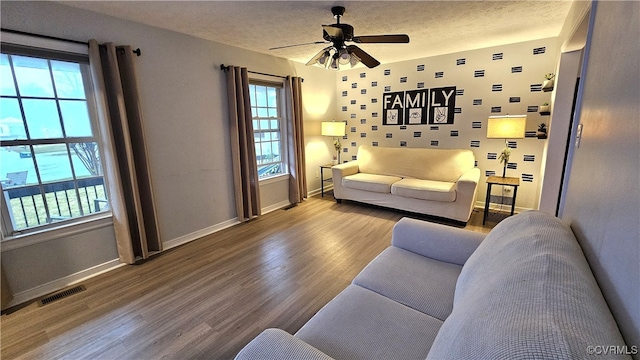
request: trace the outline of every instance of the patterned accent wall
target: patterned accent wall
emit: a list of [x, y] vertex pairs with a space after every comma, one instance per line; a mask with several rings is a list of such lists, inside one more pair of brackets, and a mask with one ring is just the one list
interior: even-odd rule
[[[476, 200], [484, 203], [486, 189], [485, 176], [502, 175], [502, 166], [496, 158], [506, 144], [502, 139], [486, 139], [486, 124], [488, 116], [528, 114], [525, 139], [508, 139], [507, 145], [512, 153], [507, 169], [507, 176], [519, 177], [521, 181], [516, 203], [517, 207], [525, 209], [537, 209], [540, 188], [542, 151], [546, 140], [536, 138], [537, 125], [543, 122], [548, 123], [549, 117], [538, 114], [538, 107], [546, 102], [551, 103], [551, 93], [542, 91], [544, 75], [555, 71], [557, 59], [556, 39], [552, 38], [389, 64], [383, 64], [374, 69], [360, 68], [341, 71], [337, 81], [338, 108], [336, 120], [348, 122], [342, 157], [343, 161], [355, 160], [358, 146], [365, 144], [374, 146], [428, 148], [463, 148], [472, 150], [482, 174]], [[445, 87], [456, 87], [454, 119], [452, 124], [387, 124], [383, 117], [383, 93], [400, 92]], [[401, 51], [401, 45], [390, 45], [396, 51]]]

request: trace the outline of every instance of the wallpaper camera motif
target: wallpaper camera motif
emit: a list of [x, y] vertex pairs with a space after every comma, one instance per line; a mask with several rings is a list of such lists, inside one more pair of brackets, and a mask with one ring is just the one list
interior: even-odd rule
[[[555, 69], [556, 60], [554, 47], [550, 45], [556, 39], [546, 39], [494, 48], [475, 50], [385, 65], [372, 69], [357, 69], [344, 71], [338, 83], [339, 120], [347, 122], [347, 132], [344, 138], [343, 161], [355, 160], [358, 146], [364, 144], [389, 147], [468, 148], [476, 154], [476, 164], [486, 177], [502, 173], [502, 164], [496, 159], [504, 146], [504, 140], [486, 138], [486, 122], [490, 115], [527, 114], [527, 130], [524, 139], [509, 140], [507, 146], [512, 149], [512, 155], [507, 167], [507, 176], [520, 177], [522, 187], [518, 194], [518, 204], [533, 209], [538, 184], [544, 140], [537, 139], [536, 130], [539, 123], [549, 120], [538, 115], [539, 104], [550, 102], [550, 94], [542, 91], [543, 76]], [[526, 183], [532, 186], [527, 192]]]

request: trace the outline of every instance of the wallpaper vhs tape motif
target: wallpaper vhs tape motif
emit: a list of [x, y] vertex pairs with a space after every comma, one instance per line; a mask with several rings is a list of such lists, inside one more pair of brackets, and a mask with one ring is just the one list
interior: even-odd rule
[[436, 124], [453, 124], [454, 120], [456, 95], [456, 87], [454, 86], [435, 88], [383, 93], [382, 99], [383, 105], [383, 125], [413, 125]]

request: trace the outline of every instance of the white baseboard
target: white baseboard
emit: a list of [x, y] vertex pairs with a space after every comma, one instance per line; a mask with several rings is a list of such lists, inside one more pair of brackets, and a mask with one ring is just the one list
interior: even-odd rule
[[286, 200], [269, 206], [262, 209], [262, 213], [263, 215], [268, 213], [288, 206], [291, 205], [290, 201], [288, 200]]
[[[322, 193], [322, 189], [320, 188], [313, 190], [308, 192], [307, 197], [311, 197]], [[326, 186], [325, 186], [324, 190], [325, 194], [325, 196], [327, 192], [333, 190], [333, 185], [331, 184]]]
[[[483, 201], [476, 201], [475, 206], [475, 208], [480, 210], [484, 210], [485, 202]], [[515, 213], [519, 213], [530, 210], [534, 210], [530, 208], [520, 207], [516, 206], [514, 211]], [[500, 206], [500, 204], [491, 203], [489, 208], [490, 212], [491, 210], [495, 210], [495, 208]], [[511, 207], [511, 205], [503, 205], [502, 209], [505, 211], [510, 211]]]
[[81, 271], [33, 288], [14, 294], [12, 301], [8, 304], [7, 308], [13, 306], [35, 299], [64, 288], [81, 282], [93, 277], [112, 270], [125, 265], [117, 259], [115, 259], [92, 267]]
[[234, 218], [223, 222], [179, 237], [165, 242], [163, 242], [163, 251], [176, 247], [200, 238], [214, 233], [225, 229], [232, 226], [240, 223], [237, 218]]
[[307, 198], [310, 197], [314, 196], [320, 193], [321, 193], [321, 189], [319, 188], [311, 191], [309, 191], [307, 193]]

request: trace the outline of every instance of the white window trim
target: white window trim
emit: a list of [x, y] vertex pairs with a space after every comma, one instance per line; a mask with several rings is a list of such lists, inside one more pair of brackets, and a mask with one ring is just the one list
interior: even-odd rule
[[29, 246], [40, 243], [54, 240], [84, 233], [113, 225], [112, 212], [110, 211], [90, 215], [80, 218], [73, 222], [54, 227], [50, 227], [26, 233], [3, 237], [0, 247], [0, 251], [3, 252]]
[[258, 74], [250, 76], [249, 81], [250, 85], [258, 85], [274, 87], [278, 88], [279, 92], [279, 109], [281, 112], [280, 120], [281, 150], [281, 155], [282, 173], [264, 177], [258, 179], [259, 183], [264, 185], [276, 182], [282, 181], [282, 177], [288, 179], [290, 174], [288, 163], [288, 142], [287, 135], [288, 125], [286, 111], [287, 111], [284, 91], [285, 87], [284, 80], [280, 81], [275, 81], [267, 77]]
[[87, 55], [89, 54], [88, 49], [88, 45], [74, 43], [51, 39], [43, 38], [22, 34], [18, 34], [10, 32], [2, 31], [0, 34], [3, 43], [14, 44], [18, 45], [35, 47], [49, 50], [60, 51], [78, 54]]
[[[111, 210], [99, 213], [88, 215], [65, 222], [40, 228], [25, 229], [20, 233], [8, 236], [4, 234], [4, 230], [0, 231], [0, 252], [8, 251], [52, 240], [84, 233], [113, 225], [113, 219]], [[89, 55], [88, 45], [74, 43], [57, 40], [3, 31], [0, 34], [3, 43], [40, 48], [47, 50], [60, 51], [84, 55]], [[91, 96], [87, 96], [87, 105], [91, 108], [95, 108], [95, 96], [92, 91]], [[95, 138], [101, 147], [100, 141], [99, 126], [93, 123], [96, 133]], [[4, 205], [2, 211], [7, 211]], [[2, 228], [5, 229], [4, 222]], [[90, 88], [93, 85], [88, 84]], [[92, 122], [97, 120], [92, 119]]]
[[271, 176], [259, 179], [259, 183], [262, 185], [267, 185], [273, 183], [285, 181], [288, 181], [290, 175], [287, 171], [287, 173], [273, 175]]

